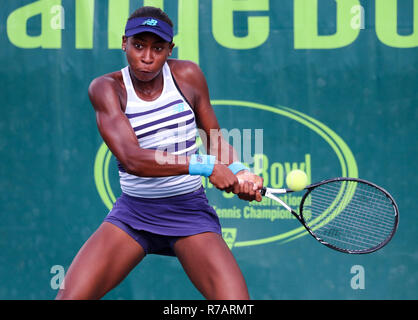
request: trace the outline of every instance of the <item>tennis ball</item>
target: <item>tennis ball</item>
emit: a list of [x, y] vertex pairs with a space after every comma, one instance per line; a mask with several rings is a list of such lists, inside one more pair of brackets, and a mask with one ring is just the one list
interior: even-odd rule
[[287, 174], [286, 179], [286, 183], [289, 188], [294, 191], [300, 191], [304, 189], [307, 186], [308, 182], [308, 178], [305, 172], [301, 170], [293, 170]]

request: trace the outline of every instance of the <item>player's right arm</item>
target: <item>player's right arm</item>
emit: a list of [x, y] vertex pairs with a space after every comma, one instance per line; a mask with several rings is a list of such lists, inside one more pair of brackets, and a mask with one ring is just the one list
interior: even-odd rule
[[[131, 125], [121, 108], [121, 101], [119, 95], [120, 90], [118, 80], [110, 76], [103, 76], [93, 80], [89, 87], [89, 97], [95, 111], [98, 129], [104, 141], [112, 153], [119, 161], [126, 171], [131, 174], [143, 177], [159, 177], [188, 174], [189, 172], [189, 157], [183, 156], [176, 156], [166, 152], [152, 150], [141, 148]], [[224, 173], [230, 170], [225, 166], [220, 164], [216, 164], [212, 174], [217, 176], [215, 187], [222, 190], [230, 190], [237, 182]]]
[[162, 165], [157, 162], [155, 151], [140, 148], [137, 138], [129, 121], [122, 110], [117, 86], [119, 85], [117, 80], [110, 76], [102, 76], [92, 81], [88, 91], [90, 100], [95, 110], [97, 126], [101, 136], [112, 153], [119, 161], [127, 172], [134, 175], [146, 177], [149, 176], [162, 176], [186, 174], [188, 172], [187, 159], [167, 159], [174, 165], [166, 164]]

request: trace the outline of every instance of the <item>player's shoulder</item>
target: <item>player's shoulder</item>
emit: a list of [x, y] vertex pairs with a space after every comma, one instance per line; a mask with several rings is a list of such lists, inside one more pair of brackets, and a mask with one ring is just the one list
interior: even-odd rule
[[176, 79], [194, 82], [195, 81], [199, 81], [203, 76], [202, 71], [198, 64], [192, 61], [187, 60], [170, 59], [169, 58], [167, 62], [169, 66], [171, 71]]
[[88, 90], [88, 94], [93, 106], [97, 110], [102, 110], [110, 108], [113, 108], [118, 105], [124, 105], [123, 102], [126, 98], [126, 94], [124, 90], [123, 77], [120, 71], [109, 73], [98, 77], [92, 80], [89, 86]]
[[121, 71], [116, 71], [111, 73], [110, 73], [94, 78], [91, 82], [88, 89], [89, 95], [94, 95], [98, 93], [102, 94], [109, 91], [114, 91], [115, 93], [119, 92], [122, 88], [123, 82], [122, 75]]

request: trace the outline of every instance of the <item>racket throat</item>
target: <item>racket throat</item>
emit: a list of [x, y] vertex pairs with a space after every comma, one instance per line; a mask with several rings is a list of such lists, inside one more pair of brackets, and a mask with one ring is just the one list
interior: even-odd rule
[[290, 212], [293, 213], [293, 210], [282, 200], [276, 196], [268, 190], [266, 192], [266, 196], [278, 202], [286, 209]]

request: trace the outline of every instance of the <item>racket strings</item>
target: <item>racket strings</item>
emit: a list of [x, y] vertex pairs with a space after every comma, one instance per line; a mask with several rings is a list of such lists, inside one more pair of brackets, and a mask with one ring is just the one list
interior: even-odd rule
[[[363, 232], [367, 232], [367, 236], [371, 239], [374, 239], [380, 242], [380, 241], [384, 240], [384, 236], [382, 240], [382, 233], [379, 233], [365, 225], [362, 224], [362, 221], [351, 221], [347, 219], [342, 219], [337, 222], [343, 222], [345, 229], [344, 229], [347, 234], [351, 232], [351, 236], [356, 234], [364, 236]], [[332, 224], [328, 223], [322, 226], [321, 232], [330, 236], [334, 233], [337, 234], [341, 234], [337, 230], [341, 231], [343, 229], [335, 229], [335, 224], [331, 225]], [[338, 227], [342, 228], [341, 223]], [[315, 229], [315, 227], [312, 228]]]
[[311, 216], [307, 224], [312, 231], [320, 238], [331, 245], [344, 250], [359, 251], [363, 251], [376, 247], [386, 240], [392, 233], [395, 225], [396, 217], [394, 207], [391, 200], [380, 190], [370, 185], [355, 181], [336, 181], [321, 185], [312, 190], [303, 204], [302, 213], [309, 210]]
[[[349, 226], [355, 228], [359, 231], [368, 231], [369, 233], [378, 235], [382, 233], [379, 232], [374, 232], [376, 228], [370, 228], [370, 223], [380, 224], [382, 228], [387, 227], [390, 231], [393, 227], [393, 222], [392, 224], [385, 220], [380, 219], [375, 215], [366, 214], [362, 217], [352, 215], [344, 214], [339, 216], [337, 221], [336, 219], [333, 224], [325, 224], [325, 228], [327, 226], [333, 225], [337, 222], [344, 222], [344, 225]], [[313, 206], [317, 206], [320, 211], [324, 200], [330, 200], [328, 199], [322, 199], [320, 203], [313, 202]], [[361, 208], [358, 204], [351, 203], [352, 209], [360, 212]], [[333, 217], [332, 215], [323, 222], [330, 221]], [[324, 212], [329, 208], [323, 207], [321, 212]]]
[[[369, 213], [369, 211], [364, 211], [362, 207], [358, 205], [355, 205], [355, 197], [352, 197], [351, 205], [351, 209], [355, 210], [359, 212], [363, 211], [363, 216], [354, 216], [351, 211], [349, 217], [348, 214], [349, 210], [341, 211], [339, 205], [333, 209], [335, 213], [329, 215], [329, 219], [323, 220], [323, 224], [318, 224], [319, 228], [324, 225], [324, 230], [332, 230], [333, 227], [337, 227], [344, 231], [341, 235], [340, 233], [336, 239], [334, 236], [332, 240], [342, 241], [342, 237], [351, 236], [351, 240], [357, 240], [357, 245], [361, 245], [379, 243], [385, 239], [385, 230], [374, 230], [377, 223], [383, 228], [388, 227], [387, 223], [381, 222], [385, 220], [378, 219], [376, 215], [364, 214], [364, 212]], [[328, 236], [332, 235], [332, 233], [323, 231], [323, 234]], [[324, 222], [330, 222], [334, 220], [332, 223], [325, 223], [325, 227]], [[387, 229], [390, 233], [391, 228]], [[370, 228], [371, 224], [374, 228]]]
[[[392, 206], [388, 206], [388, 200], [390, 201], [379, 189], [374, 189], [378, 192], [371, 192], [368, 189], [362, 190], [361, 200], [360, 200], [354, 198], [350, 200], [354, 203], [358, 203], [360, 205], [364, 205], [367, 200], [365, 202], [364, 198], [368, 196], [370, 198], [374, 200], [375, 196], [379, 198], [372, 202], [374, 206], [383, 210], [387, 210], [392, 214], [393, 210]], [[341, 191], [341, 184], [339, 187], [337, 183], [330, 183], [327, 187], [327, 191], [323, 190], [323, 196], [333, 200], [335, 199], [335, 195]], [[316, 193], [320, 190], [315, 190]], [[359, 182], [354, 182], [355, 184]]]
[[[338, 215], [331, 213], [326, 219], [312, 227], [315, 229], [319, 229], [317, 233], [321, 232], [322, 238], [328, 237], [328, 243], [330, 239], [337, 241], [341, 241], [345, 238], [350, 238], [350, 240], [356, 240], [358, 245], [371, 245], [378, 244], [385, 239], [385, 235], [392, 230], [389, 228], [385, 231], [370, 227], [369, 222], [375, 225], [380, 223], [373, 217], [366, 217], [366, 219], [360, 219], [356, 216], [351, 215], [347, 216], [347, 210], [338, 213], [338, 207], [334, 210]], [[353, 208], [358, 211], [359, 207]], [[384, 229], [386, 226], [382, 225]]]
[[[383, 206], [379, 205], [375, 205], [375, 209], [379, 209], [383, 211], [383, 215], [379, 214], [379, 215], [374, 214], [374, 211], [371, 215], [369, 210], [363, 212], [365, 216], [372, 220], [375, 220], [376, 224], [378, 222], [386, 226], [391, 229], [393, 228], [393, 224], [391, 220], [386, 219], [387, 215], [393, 214], [393, 206], [388, 207], [387, 205]], [[334, 201], [336, 195], [323, 195], [321, 198], [318, 194], [314, 202], [313, 202], [315, 206], [319, 206], [324, 207], [328, 203]], [[354, 197], [351, 201], [350, 205], [353, 210], [362, 210], [365, 203], [357, 200]], [[357, 216], [351, 216], [348, 222], [353, 221], [358, 221]], [[345, 217], [341, 217], [342, 219]], [[360, 220], [363, 221], [364, 219]]]
[[[379, 199], [379, 202], [374, 201], [373, 206], [375, 209], [379, 209], [384, 212], [386, 209], [386, 215], [376, 215], [375, 212], [367, 210], [362, 213], [370, 218], [373, 218], [382, 222], [387, 221], [387, 214], [393, 214], [393, 208], [390, 204], [388, 207], [388, 200], [385, 196], [384, 198]], [[324, 206], [325, 205], [328, 209], [328, 203], [334, 201], [336, 198], [336, 194], [341, 190], [334, 188], [335, 193], [331, 193], [319, 194], [316, 195], [316, 200], [321, 200], [314, 205], [320, 205]], [[368, 203], [363, 199], [360, 201], [355, 197], [350, 198], [350, 204], [351, 208], [359, 210], [363, 209], [364, 205]], [[387, 226], [391, 227], [394, 225], [390, 222]], [[384, 202], [384, 206], [380, 205]], [[343, 199], [342, 197], [339, 198]], [[366, 207], [369, 208], [371, 207]]]

